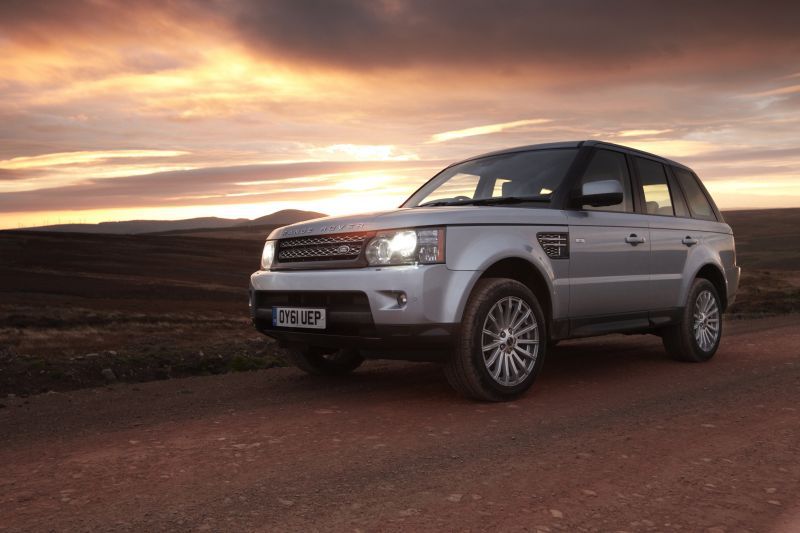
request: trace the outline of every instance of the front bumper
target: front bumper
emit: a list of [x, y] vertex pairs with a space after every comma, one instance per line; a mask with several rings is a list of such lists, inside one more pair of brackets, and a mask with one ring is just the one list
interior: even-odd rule
[[[250, 290], [251, 316], [259, 331], [285, 342], [301, 342], [322, 346], [355, 346], [385, 350], [432, 347], [448, 344], [457, 328], [465, 302], [477, 273], [472, 271], [455, 271], [441, 265], [417, 265], [331, 270], [276, 271], [258, 271], [251, 276]], [[272, 309], [269, 296], [279, 294], [293, 302], [323, 302], [316, 305], [328, 307], [324, 302], [330, 302], [329, 323], [334, 325], [331, 331], [305, 330], [278, 328], [272, 326]], [[338, 299], [329, 295], [362, 294], [364, 301], [362, 307], [351, 307], [358, 299], [345, 301], [350, 307], [335, 307]], [[405, 294], [407, 301], [403, 306], [397, 301], [400, 293]]]

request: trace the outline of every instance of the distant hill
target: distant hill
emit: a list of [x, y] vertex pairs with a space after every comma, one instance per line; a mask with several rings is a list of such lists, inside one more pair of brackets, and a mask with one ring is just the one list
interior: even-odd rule
[[240, 226], [280, 226], [292, 224], [303, 221], [328, 216], [324, 214], [316, 212], [290, 209], [283, 210], [264, 216], [237, 224]]
[[95, 234], [137, 234], [192, 231], [201, 229], [206, 230], [218, 230], [228, 228], [258, 226], [282, 226], [305, 220], [326, 216], [320, 213], [298, 210], [283, 210], [252, 220], [244, 218], [230, 219], [214, 217], [204, 217], [176, 220], [136, 220], [112, 222], [104, 222], [96, 224], [64, 224], [25, 228], [20, 230], [55, 232], [84, 233]]

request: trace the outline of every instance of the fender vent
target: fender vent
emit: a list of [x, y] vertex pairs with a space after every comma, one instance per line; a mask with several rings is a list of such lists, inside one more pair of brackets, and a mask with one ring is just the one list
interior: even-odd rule
[[568, 233], [538, 233], [537, 238], [539, 243], [548, 257], [555, 259], [564, 259], [569, 258], [569, 240]]

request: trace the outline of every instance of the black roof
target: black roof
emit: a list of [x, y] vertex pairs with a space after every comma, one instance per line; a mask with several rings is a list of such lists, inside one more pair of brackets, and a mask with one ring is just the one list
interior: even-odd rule
[[671, 160], [661, 156], [626, 146], [599, 140], [582, 140], [578, 141], [569, 141], [535, 144], [508, 148], [487, 153], [465, 159], [466, 161], [483, 157], [525, 151], [545, 149], [572, 148], [578, 148], [584, 146], [590, 146], [607, 147], [628, 152], [633, 154], [646, 156], [663, 162], [669, 164], [684, 168], [691, 171], [691, 169], [684, 164]]

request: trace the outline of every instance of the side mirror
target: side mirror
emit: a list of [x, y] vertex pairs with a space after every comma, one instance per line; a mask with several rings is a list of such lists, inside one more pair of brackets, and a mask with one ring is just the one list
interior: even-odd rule
[[602, 180], [598, 181], [594, 181], [583, 184], [580, 194], [575, 197], [575, 204], [579, 206], [588, 205], [596, 207], [616, 205], [622, 203], [624, 199], [622, 186], [618, 180]]

